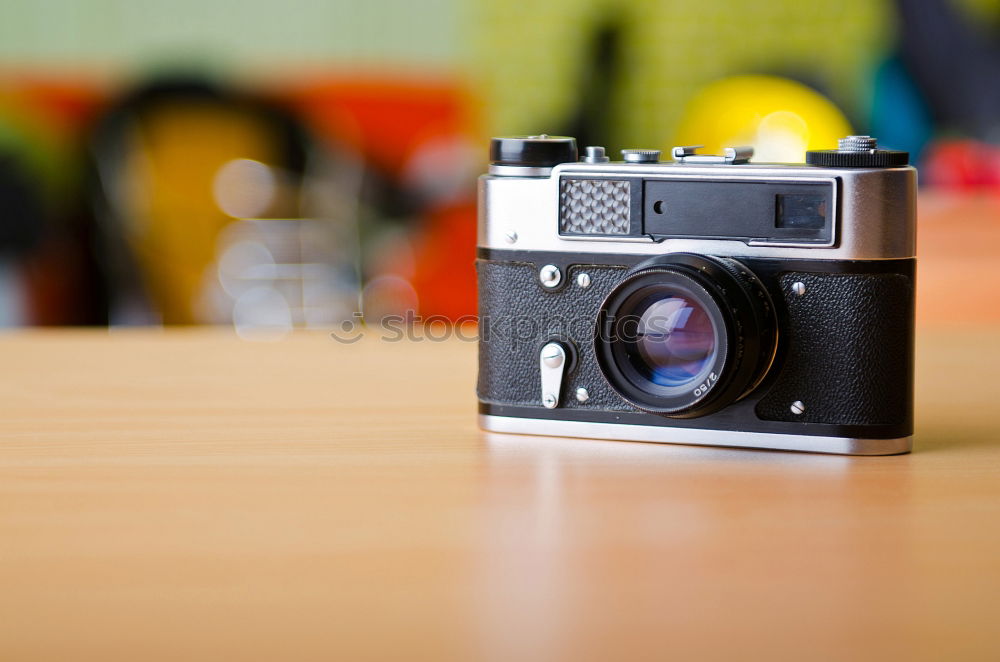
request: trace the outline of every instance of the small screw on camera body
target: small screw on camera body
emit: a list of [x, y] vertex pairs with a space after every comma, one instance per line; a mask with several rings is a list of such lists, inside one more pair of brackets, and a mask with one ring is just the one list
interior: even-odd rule
[[558, 286], [562, 279], [562, 275], [558, 267], [550, 264], [542, 267], [539, 272], [539, 279], [542, 285], [547, 288], [554, 288]]

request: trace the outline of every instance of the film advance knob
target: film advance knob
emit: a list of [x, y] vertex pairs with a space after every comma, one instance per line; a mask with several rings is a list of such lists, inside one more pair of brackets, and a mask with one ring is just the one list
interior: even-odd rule
[[490, 161], [492, 165], [549, 168], [562, 163], [574, 162], [578, 161], [578, 152], [575, 138], [542, 134], [534, 136], [497, 137], [492, 139], [490, 149]]

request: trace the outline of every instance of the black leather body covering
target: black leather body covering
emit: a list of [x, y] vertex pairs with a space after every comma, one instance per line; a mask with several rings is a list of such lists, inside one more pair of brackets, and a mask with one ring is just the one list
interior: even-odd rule
[[[779, 317], [779, 337], [777, 357], [763, 382], [746, 397], [713, 414], [693, 419], [677, 419], [641, 411], [622, 399], [603, 378], [594, 354], [595, 319], [602, 302], [632, 266], [646, 257], [623, 255], [575, 255], [526, 251], [481, 250], [478, 262], [480, 331], [478, 392], [481, 412], [495, 415], [760, 432], [885, 439], [912, 435], [913, 417], [914, 260], [839, 261], [736, 258], [759, 276], [770, 292]], [[539, 351], [550, 340], [560, 340], [570, 346], [571, 359], [558, 408], [550, 410], [541, 406]], [[560, 286], [550, 291], [540, 285], [537, 272], [544, 264], [554, 264], [564, 272]], [[580, 272], [589, 274], [592, 285], [583, 289], [575, 283]], [[573, 395], [578, 387], [586, 388], [590, 398], [581, 404]], [[791, 402], [805, 402], [805, 412], [793, 414]], [[805, 295], [798, 296], [791, 287], [798, 281], [805, 285]]]

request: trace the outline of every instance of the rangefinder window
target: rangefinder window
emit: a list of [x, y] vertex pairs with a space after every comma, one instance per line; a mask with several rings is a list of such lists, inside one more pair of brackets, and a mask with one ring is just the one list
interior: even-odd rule
[[796, 229], [821, 230], [826, 226], [828, 210], [826, 195], [777, 194], [775, 227], [779, 229]]

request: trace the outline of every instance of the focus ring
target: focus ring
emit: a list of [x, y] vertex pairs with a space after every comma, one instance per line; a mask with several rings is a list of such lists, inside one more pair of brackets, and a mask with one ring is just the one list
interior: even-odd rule
[[757, 331], [760, 337], [760, 350], [757, 354], [757, 378], [752, 381], [740, 397], [744, 396], [756, 387], [763, 379], [775, 359], [777, 352], [778, 329], [776, 313], [773, 302], [763, 282], [751, 271], [735, 259], [720, 257], [715, 260], [743, 284], [746, 294], [752, 298], [756, 298], [759, 305], [750, 305], [755, 314]]

